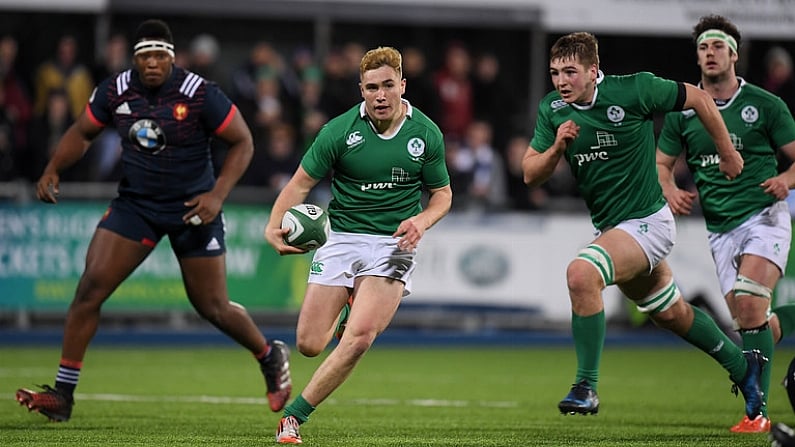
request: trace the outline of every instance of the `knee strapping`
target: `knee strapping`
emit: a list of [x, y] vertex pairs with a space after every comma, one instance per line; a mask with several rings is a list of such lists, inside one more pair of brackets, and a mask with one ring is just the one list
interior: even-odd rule
[[753, 296], [767, 299], [771, 299], [772, 293], [771, 289], [754, 280], [742, 275], [738, 275], [734, 287], [734, 296], [743, 295]]
[[614, 266], [611, 258], [608, 252], [603, 248], [596, 244], [591, 244], [579, 251], [577, 255], [577, 258], [588, 262], [595, 267], [603, 280], [604, 285], [607, 286], [614, 284]]
[[676, 284], [671, 280], [666, 286], [643, 299], [635, 302], [637, 309], [643, 313], [653, 315], [664, 311], [672, 307], [681, 296]]
[[[743, 275], [738, 275], [735, 283], [733, 292], [735, 299], [740, 295], [749, 296], [770, 300], [772, 296], [772, 290], [762, 284]], [[736, 317], [733, 321], [733, 328], [738, 331], [746, 331], [742, 329]], [[766, 319], [769, 320], [773, 316], [769, 304], [766, 313]], [[749, 329], [750, 331], [755, 330], [760, 328]]]

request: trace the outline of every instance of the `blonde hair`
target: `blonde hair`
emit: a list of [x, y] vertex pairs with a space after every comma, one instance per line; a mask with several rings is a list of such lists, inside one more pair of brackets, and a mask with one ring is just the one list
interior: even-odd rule
[[369, 50], [362, 58], [360, 65], [360, 77], [367, 71], [377, 69], [383, 66], [388, 66], [394, 69], [400, 78], [402, 78], [402, 57], [399, 51], [392, 47], [380, 47]]

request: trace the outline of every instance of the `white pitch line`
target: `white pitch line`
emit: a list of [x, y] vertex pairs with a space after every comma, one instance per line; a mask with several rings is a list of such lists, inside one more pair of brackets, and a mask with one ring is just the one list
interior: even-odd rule
[[19, 377], [44, 376], [50, 375], [53, 371], [52, 368], [6, 368], [0, 367], [0, 377], [8, 377], [12, 378]]
[[[102, 401], [125, 402], [158, 403], [176, 402], [181, 403], [197, 403], [235, 405], [267, 405], [268, 401], [264, 398], [216, 396], [153, 396], [112, 394], [106, 393], [94, 394], [75, 393], [75, 401]], [[455, 408], [468, 407], [513, 408], [518, 407], [520, 403], [513, 401], [478, 401], [431, 399], [408, 399], [404, 400], [384, 398], [380, 399], [356, 399], [347, 401], [336, 399], [329, 399], [325, 404], [340, 405], [391, 406], [438, 407], [448, 407]], [[13, 399], [13, 395], [7, 395], [3, 397]]]

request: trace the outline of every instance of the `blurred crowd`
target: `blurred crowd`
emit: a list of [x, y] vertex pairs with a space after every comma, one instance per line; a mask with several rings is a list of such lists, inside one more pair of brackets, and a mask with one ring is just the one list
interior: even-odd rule
[[[521, 160], [529, 141], [532, 123], [516, 122], [528, 116], [525, 102], [502, 73], [499, 57], [492, 53], [472, 50], [459, 41], [446, 42], [442, 59], [433, 67], [428, 64], [422, 47], [400, 47], [404, 57], [403, 68], [407, 84], [405, 98], [439, 124], [447, 142], [448, 165], [455, 194], [453, 208], [457, 211], [547, 210], [584, 211], [568, 167], [561, 163], [552, 179], [540, 187], [528, 188], [522, 181]], [[239, 185], [263, 187], [278, 191], [292, 175], [303, 154], [325, 122], [361, 101], [358, 85], [358, 64], [367, 48], [355, 41], [331, 48], [320, 58], [310, 47], [300, 47], [286, 54], [269, 41], [253, 42], [246, 57], [237, 64], [220, 64], [222, 44], [213, 34], [199, 34], [177, 50], [175, 63], [219, 84], [239, 108], [253, 133], [256, 155]], [[80, 50], [77, 39], [69, 35], [60, 36], [53, 54], [30, 73], [19, 72], [16, 65], [18, 42], [9, 34], [0, 38], [0, 182], [16, 180], [36, 181], [61, 135], [82, 111], [96, 83], [131, 66], [130, 43], [125, 35], [112, 35], [102, 46], [102, 57], [92, 63]], [[119, 136], [108, 128], [94, 141], [85, 158], [62, 175], [63, 181], [112, 182], [121, 178]], [[767, 56], [767, 77], [759, 84], [782, 96], [795, 111], [795, 80], [791, 55], [775, 46]], [[221, 161], [226, 151], [220, 142], [213, 146], [214, 161]], [[687, 182], [688, 175], [682, 163], [682, 182]]]

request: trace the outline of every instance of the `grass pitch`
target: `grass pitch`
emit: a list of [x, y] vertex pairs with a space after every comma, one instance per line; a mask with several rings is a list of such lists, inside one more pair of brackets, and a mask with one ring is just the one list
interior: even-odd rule
[[[569, 390], [575, 369], [574, 348], [435, 348], [400, 348], [376, 345], [342, 387], [317, 409], [301, 432], [306, 446], [546, 446], [655, 447], [710, 446], [757, 447], [769, 445], [766, 435], [730, 433], [728, 429], [743, 415], [743, 400], [732, 395], [727, 374], [708, 357], [683, 343], [682, 347], [606, 348], [599, 390], [602, 405], [597, 416], [563, 416], [557, 412], [557, 403]], [[94, 346], [86, 357], [71, 422], [51, 423], [37, 413], [28, 413], [13, 400], [15, 388], [53, 382], [59, 356], [58, 348], [0, 348], [0, 445], [7, 447], [30, 446], [275, 446], [274, 434], [280, 415], [268, 411], [262, 378], [252, 356], [238, 347], [117, 348]], [[780, 382], [795, 351], [788, 348], [777, 350], [769, 407], [772, 420], [795, 425], [795, 417]], [[323, 358], [308, 359], [294, 353], [291, 361], [295, 396]]]

